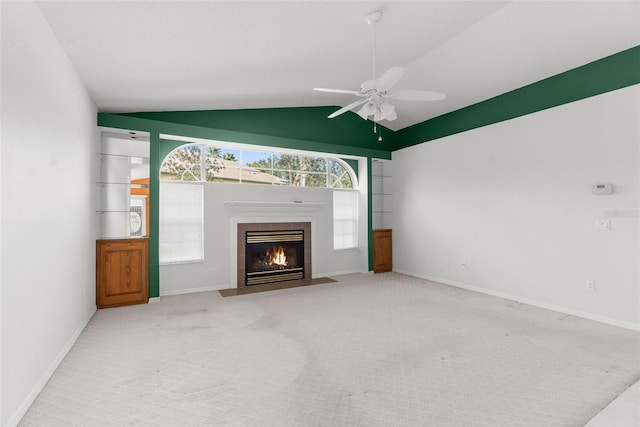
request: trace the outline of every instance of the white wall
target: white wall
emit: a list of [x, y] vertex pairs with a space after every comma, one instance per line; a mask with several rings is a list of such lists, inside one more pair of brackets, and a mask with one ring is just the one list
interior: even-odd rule
[[[319, 188], [278, 187], [258, 185], [245, 185], [214, 183], [205, 183], [204, 188], [204, 210], [205, 226], [204, 253], [205, 261], [200, 263], [169, 265], [161, 265], [160, 270], [160, 295], [166, 295], [215, 289], [233, 288], [237, 286], [233, 271], [236, 267], [234, 236], [233, 232], [236, 228], [237, 222], [264, 222], [270, 218], [275, 222], [312, 222], [313, 278], [348, 272], [367, 271], [366, 198], [361, 198], [359, 209], [360, 213], [359, 248], [353, 250], [333, 251], [333, 215], [332, 190]], [[237, 211], [225, 206], [224, 201], [274, 201], [285, 202], [302, 201], [322, 204], [320, 209], [313, 211], [295, 208], [251, 210]], [[361, 161], [359, 168], [362, 176], [366, 176], [366, 162]], [[366, 182], [361, 192], [366, 194]]]
[[1, 355], [0, 370], [1, 384], [0, 425], [14, 426], [28, 408], [95, 311], [95, 240], [97, 229], [95, 203], [97, 156], [96, 108], [35, 3], [29, 2], [1, 2], [2, 59], [1, 236]]
[[[511, 120], [407, 148], [393, 153], [394, 175], [394, 270], [444, 282], [473, 288], [631, 328], [640, 328], [638, 212], [639, 196], [640, 86], [623, 89]], [[616, 194], [605, 196], [591, 195], [591, 185], [597, 182], [614, 183]], [[596, 222], [602, 219], [611, 219], [612, 231], [596, 231]], [[586, 281], [596, 282], [596, 292], [586, 290]]]

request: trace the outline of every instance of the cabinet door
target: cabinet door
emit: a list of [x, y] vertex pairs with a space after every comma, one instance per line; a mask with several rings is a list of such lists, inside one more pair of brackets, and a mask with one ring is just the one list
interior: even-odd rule
[[101, 240], [97, 241], [96, 253], [97, 259], [96, 284], [96, 296], [98, 308], [102, 308], [133, 304], [144, 303], [148, 302], [148, 239], [133, 239]]
[[374, 269], [374, 273], [385, 272], [392, 271], [392, 230], [374, 230]]

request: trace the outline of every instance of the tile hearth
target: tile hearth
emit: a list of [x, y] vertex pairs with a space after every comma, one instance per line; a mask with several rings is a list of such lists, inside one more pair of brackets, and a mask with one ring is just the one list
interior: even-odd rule
[[320, 277], [322, 278], [297, 280], [282, 282], [267, 284], [247, 286], [231, 289], [218, 290], [218, 292], [224, 297], [250, 294], [275, 290], [286, 289], [314, 285], [332, 283], [336, 282], [336, 280], [326, 277]]

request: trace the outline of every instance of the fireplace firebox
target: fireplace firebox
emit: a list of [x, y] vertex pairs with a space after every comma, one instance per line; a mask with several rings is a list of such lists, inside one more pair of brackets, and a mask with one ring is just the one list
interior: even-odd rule
[[305, 265], [304, 258], [305, 244], [304, 240], [305, 236], [304, 230], [299, 230], [246, 231], [245, 246], [245, 286], [294, 280], [300, 280], [305, 278]]

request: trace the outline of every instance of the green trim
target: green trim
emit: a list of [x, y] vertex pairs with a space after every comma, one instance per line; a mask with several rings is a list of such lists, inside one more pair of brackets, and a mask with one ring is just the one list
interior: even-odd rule
[[152, 132], [154, 131], [163, 134], [232, 142], [261, 146], [296, 149], [336, 154], [349, 156], [372, 157], [387, 159], [391, 158], [390, 152], [380, 149], [334, 144], [330, 142], [321, 142], [287, 138], [276, 136], [266, 135], [189, 125], [164, 122], [116, 114], [98, 113], [98, 126]]
[[156, 167], [162, 159], [160, 151], [160, 140], [159, 133], [155, 132], [151, 132], [150, 139], [150, 193], [149, 197], [150, 209], [149, 257], [149, 297], [158, 297], [160, 288], [159, 285], [159, 205], [160, 201], [159, 192], [159, 168]]
[[368, 184], [367, 189], [367, 210], [368, 232], [368, 271], [372, 271], [374, 262], [373, 257], [373, 208], [372, 185], [372, 158], [368, 157], [367, 160], [367, 180]]
[[640, 45], [632, 48], [509, 92], [452, 112], [431, 119], [396, 132], [394, 151], [400, 149], [447, 136], [522, 116], [619, 89], [640, 83]]
[[[223, 141], [242, 142], [251, 144], [319, 151], [313, 148], [316, 144], [347, 147], [358, 152], [361, 157], [368, 150], [390, 152], [393, 145], [393, 131], [386, 128], [381, 128], [384, 137], [383, 142], [379, 142], [371, 127], [371, 122], [363, 120], [354, 113], [349, 112], [330, 120], [326, 117], [338, 107], [300, 107], [298, 108], [282, 108], [260, 109], [148, 112], [122, 114], [122, 116], [146, 119], [165, 124], [184, 125], [213, 131], [226, 136]], [[327, 152], [339, 154], [349, 154], [342, 151], [337, 152], [330, 148]], [[195, 136], [196, 135], [180, 133], [179, 135]]]
[[[500, 122], [640, 83], [640, 45], [464, 108], [439, 116], [396, 132], [384, 127], [379, 128], [384, 142], [377, 142], [377, 134], [373, 134], [370, 121], [364, 121], [350, 111], [330, 121], [325, 117], [339, 107], [323, 107], [167, 112], [147, 112], [124, 114], [98, 113], [98, 126], [149, 132], [151, 137], [150, 162], [150, 248], [149, 261], [150, 297], [159, 297], [158, 219], [159, 207], [159, 176], [160, 162], [171, 150], [184, 143], [160, 140], [160, 134], [183, 136], [255, 145], [330, 153], [340, 156], [357, 156], [367, 158], [368, 205], [367, 212], [369, 242], [368, 249], [369, 270], [373, 270], [372, 189], [372, 158], [391, 159], [391, 152], [428, 141]], [[352, 161], [345, 159], [359, 174]]]

